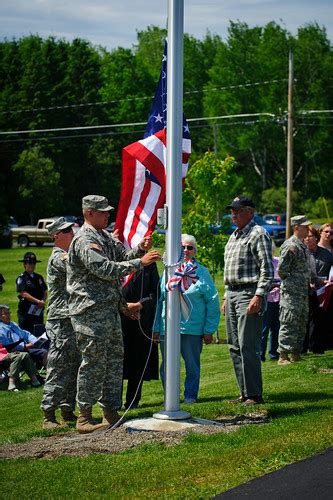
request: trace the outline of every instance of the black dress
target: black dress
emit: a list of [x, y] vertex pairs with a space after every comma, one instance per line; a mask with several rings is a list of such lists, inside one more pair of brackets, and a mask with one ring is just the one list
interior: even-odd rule
[[159, 276], [156, 264], [154, 263], [134, 275], [127, 285], [123, 287], [123, 296], [127, 302], [137, 302], [141, 301], [143, 307], [140, 311], [140, 320], [133, 320], [121, 314], [122, 327], [124, 342], [124, 373], [123, 378], [128, 380], [125, 407], [128, 407], [133, 401], [132, 408], [137, 407], [141, 397], [142, 381], [139, 387], [140, 380], [149, 355], [149, 360], [143, 376], [143, 380], [147, 380], [158, 379], [158, 348], [155, 343], [151, 344], [152, 328], [154, 320], [158, 293], [159, 293]]
[[[25, 291], [38, 300], [43, 300], [44, 294], [47, 289], [46, 283], [41, 275], [37, 273], [29, 274], [26, 270], [16, 278], [16, 288], [17, 292], [21, 292]], [[43, 324], [43, 310], [38, 314], [33, 314], [34, 304], [20, 295], [18, 297], [19, 301], [18, 310], [18, 319], [19, 325], [22, 329], [27, 330], [34, 335], [34, 325]]]

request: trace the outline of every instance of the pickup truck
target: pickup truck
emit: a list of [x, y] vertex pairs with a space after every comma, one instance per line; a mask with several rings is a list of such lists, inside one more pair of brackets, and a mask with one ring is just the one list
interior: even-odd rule
[[36, 226], [30, 226], [28, 225], [24, 226], [20, 226], [11, 228], [11, 230], [13, 241], [17, 240], [18, 245], [22, 247], [28, 247], [33, 241], [38, 246], [42, 246], [46, 242], [51, 242], [52, 240], [47, 231], [47, 226], [53, 222], [56, 218], [46, 218], [44, 219], [39, 219], [39, 220]]

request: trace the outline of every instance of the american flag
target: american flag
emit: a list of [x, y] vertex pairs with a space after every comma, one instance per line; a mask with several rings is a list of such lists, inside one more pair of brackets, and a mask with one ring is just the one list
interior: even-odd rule
[[[165, 42], [161, 73], [143, 139], [133, 143], [124, 148], [122, 154], [122, 188], [115, 226], [119, 231], [119, 237], [127, 248], [132, 248], [138, 245], [144, 236], [151, 234], [155, 229], [157, 209], [163, 207], [166, 193], [166, 138], [167, 116], [167, 42]], [[183, 116], [183, 139], [182, 174], [183, 180], [187, 173], [189, 157], [191, 150], [191, 143], [188, 124]]]

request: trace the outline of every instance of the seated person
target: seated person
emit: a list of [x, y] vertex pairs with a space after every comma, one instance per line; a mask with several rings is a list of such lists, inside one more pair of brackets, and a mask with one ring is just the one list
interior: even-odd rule
[[8, 390], [14, 392], [19, 392], [19, 389], [17, 387], [17, 382], [19, 379], [19, 375], [21, 371], [25, 371], [29, 377], [33, 387], [41, 386], [41, 384], [37, 378], [36, 373], [37, 373], [36, 368], [32, 359], [28, 352], [8, 352], [7, 349], [0, 344], [0, 369], [5, 370], [9, 370], [9, 381]]
[[[8, 345], [15, 343], [15, 347], [13, 348], [13, 352], [28, 352], [32, 358], [36, 363], [38, 367], [42, 366], [46, 368], [47, 362], [47, 348], [41, 348], [35, 343], [40, 343], [40, 340], [29, 332], [20, 328], [15, 322], [11, 322], [10, 313], [10, 309], [8, 305], [0, 305], [0, 343], [5, 347]], [[20, 339], [21, 343], [17, 343]]]

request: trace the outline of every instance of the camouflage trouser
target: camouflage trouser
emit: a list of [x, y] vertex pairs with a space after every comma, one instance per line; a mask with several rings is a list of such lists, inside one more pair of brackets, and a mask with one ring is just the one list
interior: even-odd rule
[[46, 410], [60, 406], [67, 406], [74, 411], [75, 405], [77, 374], [80, 361], [80, 356], [77, 348], [75, 335], [69, 318], [63, 319], [51, 320], [46, 323], [46, 330], [51, 342], [48, 354], [47, 373], [43, 397], [41, 404], [42, 410]]
[[77, 402], [80, 409], [89, 408], [97, 402], [103, 407], [118, 409], [121, 405], [123, 362], [123, 341], [119, 313], [113, 311], [109, 312], [102, 306], [92, 306], [79, 315], [72, 316], [72, 323], [77, 339], [77, 344], [82, 357], [78, 375], [77, 396]]
[[303, 348], [303, 344], [306, 332], [308, 317], [308, 296], [301, 296], [294, 300], [287, 302], [281, 299], [279, 316], [280, 322], [278, 353], [301, 353]]

